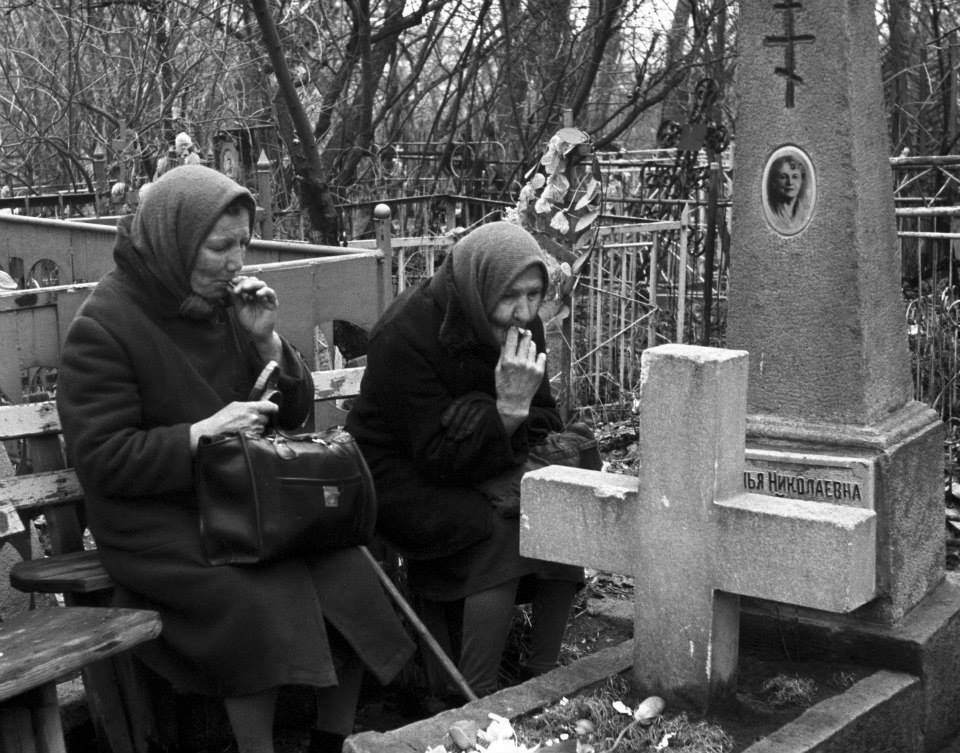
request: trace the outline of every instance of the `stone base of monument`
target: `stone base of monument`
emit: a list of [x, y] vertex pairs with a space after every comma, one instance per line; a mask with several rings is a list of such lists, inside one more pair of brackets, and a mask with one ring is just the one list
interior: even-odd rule
[[[749, 651], [764, 647], [776, 648], [799, 660], [815, 658], [826, 661], [851, 662], [879, 669], [877, 676], [915, 678], [900, 690], [890, 685], [889, 712], [904, 722], [916, 723], [922, 732], [923, 746], [917, 749], [932, 753], [939, 750], [960, 731], [960, 574], [947, 573], [945, 579], [900, 620], [892, 625], [870, 623], [851, 617], [745, 598], [741, 599], [741, 651]], [[758, 747], [753, 753], [789, 750], [784, 747]], [[906, 750], [898, 747], [879, 747], [872, 750]], [[841, 747], [836, 750], [857, 750], [861, 748]]]
[[[830, 621], [815, 613], [771, 616], [774, 604], [748, 601], [742, 619], [741, 662], [764, 663], [763, 657], [790, 654], [790, 662], [768, 662], [778, 672], [803, 671], [803, 659], [835, 662], [837, 668], [860, 665], [855, 683], [803, 711], [781, 726], [752, 729], [748, 724], [739, 724], [734, 734], [737, 750], [746, 753], [936, 753], [960, 721], [960, 697], [950, 674], [960, 677], [959, 649], [960, 578], [948, 581], [897, 627], [865, 628], [861, 625], [838, 626], [835, 616]], [[424, 753], [429, 747], [442, 744], [452, 723], [470, 719], [485, 728], [491, 712], [515, 721], [561, 700], [590, 692], [615, 674], [629, 672], [634, 656], [632, 641], [627, 641], [517, 686], [392, 731], [359, 733], [347, 739], [346, 753]], [[632, 622], [632, 607], [625, 602], [624, 623]]]

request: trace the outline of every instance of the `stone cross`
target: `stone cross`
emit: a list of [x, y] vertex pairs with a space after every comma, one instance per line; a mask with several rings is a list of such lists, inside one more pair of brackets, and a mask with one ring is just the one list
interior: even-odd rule
[[665, 345], [645, 350], [642, 359], [638, 477], [552, 466], [526, 474], [522, 482], [520, 552], [526, 556], [634, 575], [635, 611], [633, 676], [640, 690], [702, 709], [733, 692], [736, 678], [740, 595], [771, 599], [836, 612], [847, 612], [873, 599], [876, 552], [876, 514], [864, 508], [758, 495], [742, 491], [748, 357], [745, 352], [683, 345]]
[[944, 562], [942, 424], [933, 409], [914, 401], [900, 276], [891, 169], [874, 4], [857, 0], [761, 0], [740, 4], [737, 74], [738, 113], [733, 196], [726, 346], [750, 352], [744, 490], [775, 496], [783, 495], [874, 510], [877, 514], [877, 600], [859, 614], [889, 624], [904, 616], [942, 580]]

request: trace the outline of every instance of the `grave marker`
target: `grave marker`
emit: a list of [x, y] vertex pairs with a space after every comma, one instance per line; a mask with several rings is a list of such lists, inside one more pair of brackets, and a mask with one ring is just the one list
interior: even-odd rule
[[646, 349], [642, 357], [640, 408], [639, 466], [637, 477], [551, 466], [523, 476], [520, 551], [526, 556], [632, 574], [635, 581], [634, 678], [641, 689], [702, 708], [734, 690], [738, 655], [739, 594], [771, 599], [845, 613], [873, 599], [877, 516], [865, 508], [790, 499], [777, 500], [741, 491], [746, 401], [747, 353], [679, 344]]
[[[888, 624], [902, 617], [942, 580], [944, 563], [942, 425], [933, 410], [913, 400], [896, 233], [893, 194], [874, 5], [853, 0], [769, 0], [741, 4], [737, 75], [738, 100], [726, 345], [750, 352], [746, 459], [742, 488], [764, 494], [794, 496], [873, 509], [878, 514], [878, 600], [862, 614]], [[760, 479], [765, 488], [749, 488]]]

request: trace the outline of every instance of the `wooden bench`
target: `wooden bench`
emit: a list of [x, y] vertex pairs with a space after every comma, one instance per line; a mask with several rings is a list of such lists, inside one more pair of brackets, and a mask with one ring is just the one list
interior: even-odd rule
[[[100, 564], [99, 555], [84, 532], [83, 492], [74, 470], [66, 466], [62, 446], [59, 417], [53, 400], [0, 407], [0, 442], [18, 441], [20, 453], [18, 475], [0, 477], [0, 523], [4, 522], [3, 505], [30, 521], [43, 515], [50, 554], [35, 551], [28, 532], [9, 537], [25, 558], [10, 569], [9, 582], [18, 590], [34, 594], [59, 594], [66, 605], [107, 606], [114, 583]], [[108, 667], [106, 662], [84, 670], [84, 682], [97, 736], [112, 753], [146, 753], [148, 741], [159, 735], [142, 681], [129, 656], [121, 655]], [[345, 412], [337, 407], [337, 401], [358, 395], [363, 366], [314, 372], [316, 425], [327, 426], [344, 421]]]
[[158, 635], [161, 628], [158, 613], [146, 610], [71, 607], [33, 610], [21, 614], [0, 624], [0, 749], [5, 753], [66, 753], [56, 686], [58, 680], [79, 670], [102, 664], [107, 659]]

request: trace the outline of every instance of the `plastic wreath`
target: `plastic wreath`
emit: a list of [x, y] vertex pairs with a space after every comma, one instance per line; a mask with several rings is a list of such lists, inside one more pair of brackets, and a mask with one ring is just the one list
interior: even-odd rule
[[527, 173], [515, 209], [507, 212], [507, 217], [529, 231], [537, 240], [544, 252], [551, 280], [544, 312], [545, 320], [566, 312], [564, 300], [572, 288], [578, 264], [578, 246], [600, 215], [603, 195], [600, 171], [589, 134], [577, 128], [565, 127], [554, 133], [540, 159]]
[[578, 243], [599, 217], [602, 203], [602, 184], [600, 171], [589, 134], [577, 128], [566, 127], [560, 129], [550, 140], [538, 163], [527, 174], [519, 195], [516, 209], [518, 222], [541, 240], [548, 238], [554, 243], [544, 243], [545, 248], [563, 261], [572, 261]]

